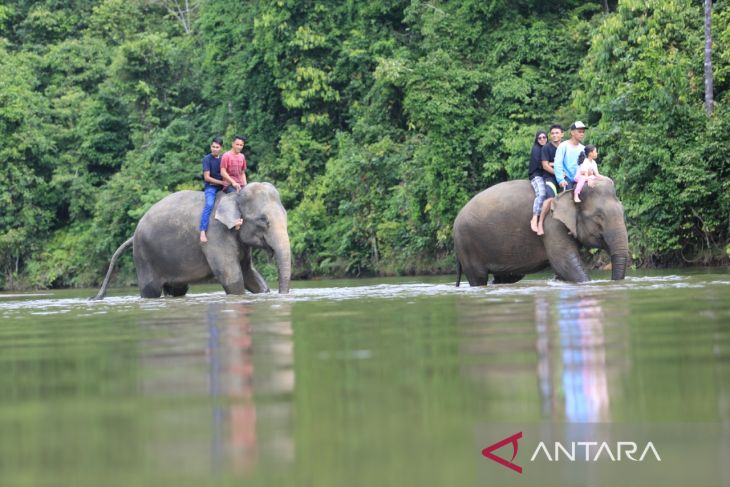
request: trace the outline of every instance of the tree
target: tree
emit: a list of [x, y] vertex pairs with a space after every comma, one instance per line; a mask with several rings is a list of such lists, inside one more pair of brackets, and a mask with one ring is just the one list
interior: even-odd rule
[[170, 14], [174, 16], [183, 28], [184, 31], [187, 35], [191, 33], [196, 14], [199, 8], [199, 1], [195, 0], [162, 0], [162, 3]]
[[712, 0], [705, 0], [704, 5], [704, 32], [705, 38], [704, 61], [705, 93], [705, 106], [708, 117], [712, 115], [714, 106], [714, 88], [712, 62], [712, 39], [711, 26], [712, 4]]
[[[0, 9], [0, 286], [81, 286], [100, 279], [110, 253], [130, 235], [143, 212], [170, 191], [200, 188], [200, 161], [212, 135], [246, 134], [250, 179], [275, 183], [288, 210], [295, 270], [304, 275], [367, 274], [452, 270], [451, 224], [460, 207], [475, 193], [501, 180], [526, 177], [529, 148], [536, 129], [580, 119], [591, 122], [590, 141], [601, 147], [602, 161], [623, 198], [637, 262], [649, 264], [724, 260], [730, 226], [730, 176], [724, 147], [730, 121], [730, 6], [706, 0], [705, 72], [702, 65], [702, 10], [697, 0], [465, 0], [458, 2], [423, 0], [375, 0], [368, 2], [325, 0], [231, 2], [226, 0], [5, 0]], [[131, 261], [125, 260], [121, 272], [133, 277]], [[712, 75], [710, 90], [702, 81]]]
[[727, 110], [715, 111], [723, 120], [708, 119], [703, 104], [701, 36], [702, 10], [690, 0], [626, 0], [596, 30], [581, 73], [581, 82], [574, 92], [577, 110], [588, 114], [595, 128], [591, 130], [592, 142], [601, 147], [606, 173], [616, 181], [619, 194], [624, 203], [632, 248], [638, 264], [652, 265], [675, 264], [687, 261], [707, 263], [716, 260], [727, 239], [730, 204], [725, 193], [728, 164], [719, 157], [719, 134], [726, 123]]

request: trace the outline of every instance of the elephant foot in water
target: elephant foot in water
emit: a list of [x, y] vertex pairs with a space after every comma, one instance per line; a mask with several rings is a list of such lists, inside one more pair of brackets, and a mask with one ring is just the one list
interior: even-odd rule
[[515, 283], [523, 279], [524, 275], [495, 275], [493, 282], [495, 284], [510, 284]]
[[163, 284], [163, 291], [165, 296], [178, 297], [185, 296], [189, 288], [188, 284]]
[[162, 288], [159, 284], [153, 282], [149, 282], [143, 283], [142, 281], [139, 285], [140, 294], [142, 298], [159, 298], [162, 294], [163, 291]]

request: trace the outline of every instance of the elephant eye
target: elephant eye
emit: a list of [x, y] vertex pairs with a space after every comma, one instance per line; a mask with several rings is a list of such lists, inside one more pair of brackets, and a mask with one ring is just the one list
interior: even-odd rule
[[257, 225], [265, 227], [268, 227], [269, 225], [269, 221], [267, 217], [265, 216], [260, 216], [255, 219]]

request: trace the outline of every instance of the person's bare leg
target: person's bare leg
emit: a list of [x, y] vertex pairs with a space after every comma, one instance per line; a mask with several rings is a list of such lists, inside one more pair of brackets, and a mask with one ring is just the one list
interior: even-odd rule
[[533, 215], [533, 216], [530, 223], [532, 231], [535, 232], [539, 231], [538, 230], [538, 215]]
[[200, 234], [200, 241], [201, 243], [205, 243], [208, 241], [207, 236], [205, 231], [201, 231]]
[[544, 202], [542, 207], [541, 212], [538, 218], [537, 235], [541, 236], [544, 235], [544, 230], [543, 226], [546, 215], [549, 210], [552, 198], [547, 198]]
[[585, 177], [581, 176], [575, 181], [577, 182], [576, 186], [574, 190], [574, 202], [579, 203], [581, 203], [579, 196], [581, 192], [583, 187], [587, 180]]

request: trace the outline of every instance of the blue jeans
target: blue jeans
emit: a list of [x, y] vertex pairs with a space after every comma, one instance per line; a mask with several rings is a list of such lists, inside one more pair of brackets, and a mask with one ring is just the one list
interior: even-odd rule
[[200, 231], [207, 231], [210, 217], [212, 210], [214, 206], [217, 192], [222, 188], [208, 186], [204, 188], [205, 200], [205, 206], [202, 213], [200, 225]]

